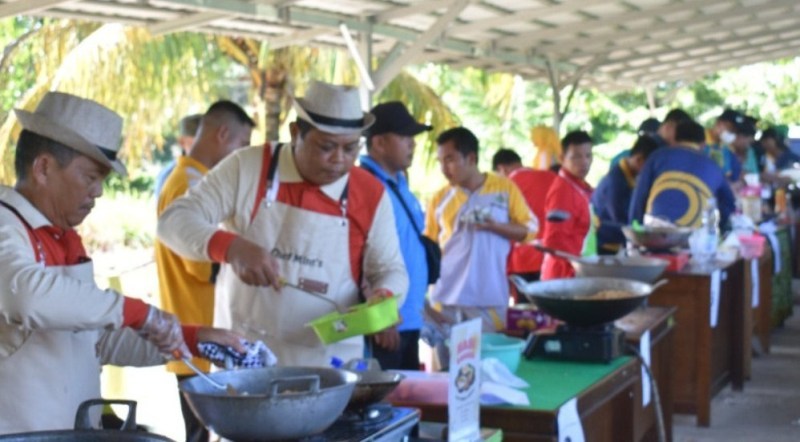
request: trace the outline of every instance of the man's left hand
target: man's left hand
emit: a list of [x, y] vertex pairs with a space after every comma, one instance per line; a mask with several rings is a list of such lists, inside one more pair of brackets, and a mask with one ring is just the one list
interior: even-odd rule
[[248, 350], [243, 346], [241, 341], [245, 338], [240, 334], [227, 329], [208, 327], [199, 327], [197, 334], [197, 342], [212, 342], [225, 347], [231, 347], [238, 352], [244, 353]]
[[[376, 345], [383, 348], [388, 351], [395, 351], [399, 349], [400, 343], [400, 336], [397, 330], [397, 324], [372, 335], [372, 338]], [[383, 288], [378, 288], [371, 290], [366, 296], [368, 304], [371, 304], [378, 302], [393, 295], [390, 290]]]
[[524, 240], [528, 233], [528, 229], [525, 227], [519, 224], [511, 222], [507, 223], [503, 223], [497, 222], [491, 219], [489, 219], [481, 223], [474, 223], [474, 229], [487, 231], [501, 236], [506, 239], [519, 242]]
[[396, 324], [386, 329], [373, 335], [372, 336], [376, 345], [388, 351], [393, 352], [398, 350], [400, 346], [400, 336]]
[[378, 302], [382, 300], [393, 296], [392, 292], [388, 289], [384, 288], [377, 288], [367, 292], [365, 295], [366, 300], [370, 304]]

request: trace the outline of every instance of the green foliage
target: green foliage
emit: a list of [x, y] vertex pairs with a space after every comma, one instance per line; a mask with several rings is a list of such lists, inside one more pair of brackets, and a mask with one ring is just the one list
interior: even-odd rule
[[[0, 120], [5, 119], [5, 117], [23, 93], [35, 84], [36, 74], [34, 70], [23, 68], [33, 64], [34, 54], [28, 51], [16, 51], [16, 48], [32, 35], [36, 33], [41, 25], [41, 19], [35, 19], [27, 17], [18, 17], [8, 20], [0, 20], [0, 47], [4, 47], [2, 62], [0, 62], [0, 70], [3, 74], [0, 78]], [[14, 63], [9, 62], [13, 57]]]
[[[268, 42], [192, 33], [179, 33], [153, 37], [145, 29], [56, 19], [16, 17], [0, 20], [0, 44], [4, 49], [0, 63], [0, 155], [0, 182], [10, 182], [11, 147], [20, 129], [8, 112], [14, 107], [32, 109], [48, 89], [76, 93], [101, 102], [123, 115], [125, 126], [123, 156], [132, 174], [128, 181], [112, 175], [104, 187], [108, 195], [148, 198], [153, 178], [141, 171], [147, 163], [168, 161], [172, 157], [168, 148], [180, 118], [188, 113], [202, 112], [211, 101], [221, 97], [255, 104], [259, 110], [265, 103], [262, 96], [265, 81], [285, 78], [300, 94], [310, 78], [355, 85], [359, 78], [352, 59], [343, 51], [305, 46], [271, 49]], [[429, 64], [407, 67], [373, 101], [404, 101], [416, 118], [434, 126], [434, 131], [419, 138], [419, 153], [412, 168], [412, 185], [426, 192], [443, 181], [435, 169], [435, 136], [456, 124], [470, 128], [481, 139], [481, 169], [488, 169], [490, 156], [500, 147], [514, 148], [528, 165], [534, 153], [529, 134], [532, 127], [553, 122], [552, 92], [547, 82], [526, 80], [513, 75], [471, 68], [457, 69], [446, 66]], [[619, 150], [629, 147], [640, 122], [651, 115], [661, 118], [673, 107], [682, 107], [706, 126], [727, 105], [760, 118], [759, 126], [800, 123], [800, 57], [724, 71], [687, 83], [678, 81], [658, 83], [653, 89], [656, 109], [648, 109], [645, 92], [637, 90], [607, 94], [584, 88], [576, 90], [567, 114], [562, 117], [561, 135], [574, 128], [588, 131], [596, 142], [595, 161], [604, 161]], [[280, 98], [282, 122], [290, 113], [286, 95]], [[563, 101], [570, 91], [563, 90]], [[598, 162], [593, 169], [603, 169]]]
[[410, 112], [417, 120], [433, 126], [433, 130], [420, 135], [417, 140], [421, 154], [418, 158], [422, 160], [425, 169], [430, 169], [434, 165], [436, 147], [435, 140], [438, 133], [448, 128], [453, 127], [459, 124], [454, 111], [449, 107], [445, 103], [433, 89], [410, 73], [404, 71], [389, 83], [374, 100], [377, 103], [388, 101], [401, 101], [406, 105]]
[[[691, 84], [688, 88], [694, 96], [694, 101], [693, 105], [683, 109], [692, 115], [699, 115], [706, 111], [709, 107], [718, 106], [723, 106], [725, 103], [725, 97], [720, 91], [713, 88], [714, 83], [696, 82]], [[717, 76], [713, 74], [709, 80], [715, 81]]]
[[116, 248], [152, 248], [155, 237], [156, 225], [156, 210], [152, 195], [136, 195], [121, 192], [114, 194], [107, 194], [96, 200], [95, 208], [81, 225], [77, 228], [84, 240], [84, 244], [91, 253], [112, 250]]
[[[210, 97], [225, 96], [229, 86], [224, 79], [230, 65], [210, 42], [210, 37], [204, 34], [184, 33], [153, 37], [143, 28], [75, 22], [67, 20], [39, 20], [32, 23], [0, 20], [0, 29], [17, 30], [6, 38], [17, 42], [7, 62], [11, 72], [26, 72], [13, 87], [6, 76], [0, 77], [0, 91], [12, 90], [13, 106], [31, 110], [47, 90], [58, 90], [77, 94], [100, 102], [122, 115], [125, 122], [122, 156], [129, 168], [135, 169], [150, 159], [153, 149], [161, 149], [164, 144], [163, 134], [174, 131], [179, 119], [191, 110], [195, 112], [206, 107]], [[7, 118], [0, 130], [0, 153], [5, 167], [0, 171], [0, 181], [11, 182], [9, 169], [10, 149], [20, 129], [14, 118]], [[20, 33], [18, 27], [33, 26], [31, 34]], [[20, 35], [29, 35], [23, 42]], [[17, 89], [20, 84], [26, 88]]]
[[130, 195], [138, 197], [145, 197], [153, 194], [155, 177], [145, 174], [140, 174], [134, 177], [124, 178], [114, 172], [103, 182], [104, 195], [113, 198], [120, 194]]
[[[509, 147], [517, 150], [522, 154], [532, 157], [529, 138], [529, 129], [539, 123], [528, 122], [532, 113], [541, 115], [544, 120], [550, 111], [540, 107], [548, 102], [542, 99], [535, 87], [518, 77], [509, 74], [489, 73], [475, 68], [457, 69], [432, 64], [408, 69], [438, 95], [448, 109], [458, 110], [452, 117], [452, 125], [441, 127], [435, 126], [433, 131], [437, 134], [457, 124], [467, 127], [477, 135], [480, 141], [480, 161], [482, 167], [488, 168], [492, 156], [496, 150], [502, 147]], [[428, 147], [434, 149], [434, 144]]]

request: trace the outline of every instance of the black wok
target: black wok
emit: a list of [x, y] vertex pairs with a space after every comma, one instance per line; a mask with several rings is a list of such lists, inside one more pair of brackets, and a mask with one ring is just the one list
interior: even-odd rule
[[[633, 280], [595, 277], [563, 279], [535, 282], [528, 282], [512, 274], [510, 278], [519, 291], [546, 313], [571, 325], [587, 327], [611, 322], [624, 316], [643, 304], [651, 292], [668, 281], [663, 280], [653, 285]], [[625, 291], [631, 293], [628, 297], [612, 299], [588, 299], [593, 295], [605, 290]]]
[[[74, 429], [56, 430], [0, 435], [0, 441], [5, 442], [108, 442], [114, 441], [127, 442], [169, 442], [173, 440], [160, 435], [136, 430], [136, 401], [93, 399], [82, 402], [77, 411]], [[117, 430], [113, 429], [94, 429], [91, 423], [89, 409], [107, 404], [120, 404], [128, 406], [128, 413], [122, 428]]]
[[381, 401], [392, 391], [397, 387], [404, 377], [403, 374], [377, 370], [357, 372], [361, 376], [357, 382], [350, 400], [347, 405], [346, 409], [351, 411], [356, 410], [361, 410], [368, 406]]

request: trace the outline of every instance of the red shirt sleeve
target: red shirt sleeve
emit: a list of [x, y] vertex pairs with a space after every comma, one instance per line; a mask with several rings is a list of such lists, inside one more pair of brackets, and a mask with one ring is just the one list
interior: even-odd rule
[[141, 328], [145, 321], [149, 312], [150, 305], [139, 299], [127, 297], [124, 297], [123, 306], [123, 321], [122, 325], [136, 329]]
[[[575, 233], [577, 218], [573, 192], [568, 183], [559, 178], [552, 185], [547, 195], [544, 210], [544, 229], [542, 237], [542, 241], [545, 246], [574, 254], [580, 255], [583, 242], [583, 238]], [[542, 279], [548, 279], [569, 277], [574, 275], [574, 270], [568, 260], [552, 256], [548, 256], [542, 269]], [[569, 215], [566, 220], [555, 222], [547, 220], [548, 215], [555, 211], [562, 211]]]
[[182, 325], [182, 331], [185, 343], [193, 356], [201, 356], [198, 349], [198, 333], [200, 326], [196, 325]]
[[226, 258], [229, 247], [233, 240], [236, 239], [237, 235], [231, 232], [220, 230], [213, 234], [208, 244], [208, 253], [213, 262], [222, 263], [226, 262]]

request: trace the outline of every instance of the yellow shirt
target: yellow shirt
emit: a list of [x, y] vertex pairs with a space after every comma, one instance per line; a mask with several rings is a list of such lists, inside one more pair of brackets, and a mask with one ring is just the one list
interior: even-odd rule
[[[214, 305], [214, 285], [211, 281], [212, 275], [212, 263], [185, 259], [171, 250], [160, 241], [156, 240], [155, 253], [159, 282], [159, 290], [162, 308], [176, 315], [183, 324], [212, 326]], [[171, 203], [186, 193], [190, 187], [201, 181], [208, 170], [203, 164], [187, 156], [178, 158], [176, 166], [166, 180], [159, 197], [157, 212], [159, 217]], [[193, 374], [182, 362], [173, 362], [166, 365], [169, 371], [180, 374]], [[204, 359], [195, 358], [194, 363], [203, 370], [208, 371], [211, 363]]]
[[524, 243], [534, 239], [538, 229], [538, 223], [517, 186], [509, 179], [489, 173], [480, 189], [470, 193], [459, 187], [449, 186], [437, 193], [432, 200], [427, 214], [426, 235], [437, 241], [443, 250], [441, 276], [431, 294], [431, 299], [440, 304], [467, 307], [503, 307], [508, 305], [507, 257], [511, 249], [511, 241], [497, 234], [469, 227], [470, 220], [477, 216], [487, 216], [499, 223], [516, 223], [528, 229]]
[[[452, 235], [458, 220], [459, 213], [470, 196], [463, 189], [452, 186], [446, 186], [438, 191], [430, 201], [426, 215], [425, 235], [434, 240], [443, 248]], [[490, 173], [481, 187], [476, 191], [481, 195], [497, 195], [504, 198], [508, 197], [508, 215], [509, 221], [527, 227], [528, 233], [523, 242], [533, 241], [539, 229], [538, 222], [528, 206], [518, 187], [509, 179]]]

